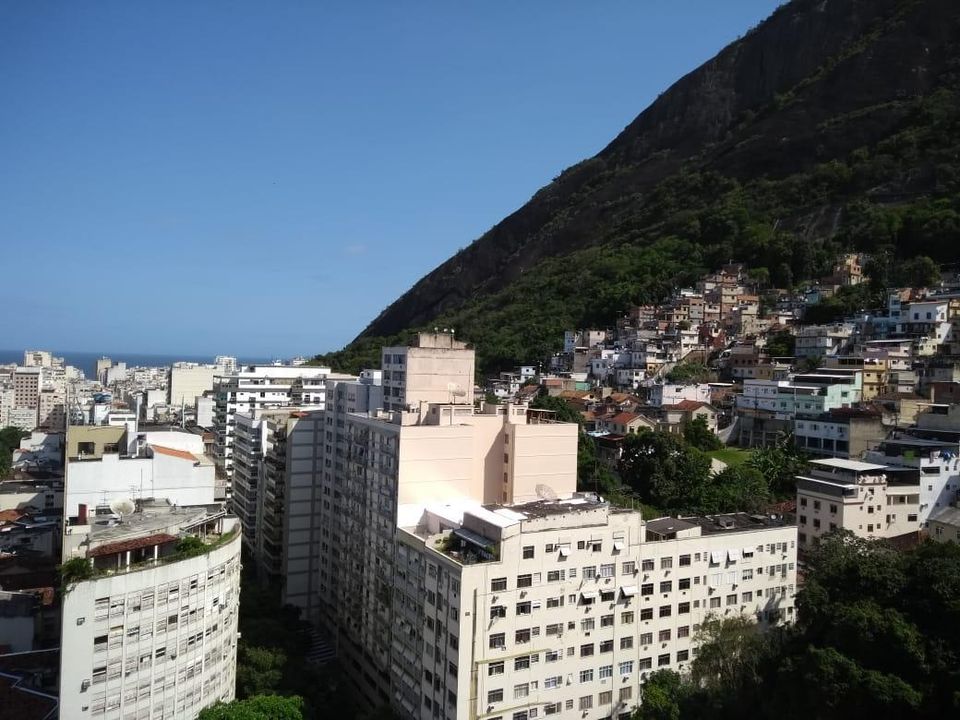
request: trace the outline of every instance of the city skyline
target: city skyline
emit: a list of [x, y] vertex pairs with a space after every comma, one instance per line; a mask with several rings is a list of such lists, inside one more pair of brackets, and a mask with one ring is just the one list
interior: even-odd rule
[[[252, 356], [311, 354], [340, 348], [417, 279], [518, 207], [561, 170], [595, 153], [675, 80], [768, 15], [779, 4], [768, 0], [719, 4], [689, 1], [666, 6], [538, 4], [475, 10], [431, 4], [401, 10], [387, 5], [333, 10], [318, 7], [203, 4], [12, 7], [5, 9], [0, 56], [10, 71], [0, 83], [0, 94], [14, 111], [0, 119], [0, 146], [6, 159], [0, 189], [9, 202], [0, 223], [10, 264], [23, 267], [40, 257], [70, 260], [45, 264], [46, 281], [63, 290], [32, 301], [32, 321], [7, 328], [5, 345], [12, 347], [127, 348], [143, 354], [232, 352]], [[309, 326], [276, 311], [280, 288], [324, 319]], [[20, 292], [13, 283], [0, 290], [0, 299], [13, 304]], [[126, 303], [102, 302], [120, 292]]]

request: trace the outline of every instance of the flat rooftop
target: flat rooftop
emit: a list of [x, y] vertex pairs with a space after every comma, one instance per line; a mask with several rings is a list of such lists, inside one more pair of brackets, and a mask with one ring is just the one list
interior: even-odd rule
[[103, 544], [129, 541], [154, 535], [167, 534], [173, 535], [180, 531], [185, 530], [225, 513], [223, 507], [219, 504], [191, 506], [174, 506], [161, 501], [144, 501], [139, 510], [124, 516], [120, 521], [108, 520], [104, 523], [92, 522], [89, 536], [91, 548]]
[[882, 440], [882, 444], [891, 445], [913, 447], [948, 448], [957, 449], [957, 443], [925, 439], [913, 437], [902, 437], [898, 438]]
[[877, 471], [884, 470], [886, 466], [854, 460], [838, 458], [829, 458], [825, 459], [812, 460], [811, 464], [822, 466], [861, 472]]
[[584, 512], [607, 506], [607, 503], [600, 501], [598, 496], [590, 494], [582, 494], [570, 498], [560, 499], [544, 499], [509, 506], [494, 504], [482, 506], [487, 510], [501, 517], [511, 517], [516, 522], [526, 519], [531, 519], [578, 512]]

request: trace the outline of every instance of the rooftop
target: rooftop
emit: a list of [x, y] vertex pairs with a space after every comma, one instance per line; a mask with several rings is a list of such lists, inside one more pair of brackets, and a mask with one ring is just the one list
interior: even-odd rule
[[148, 500], [143, 502], [139, 510], [124, 516], [119, 522], [112, 520], [91, 526], [90, 539], [92, 550], [106, 544], [124, 543], [162, 534], [175, 535], [179, 532], [185, 531], [219, 516], [224, 516], [225, 512], [220, 504], [192, 506], [181, 506], [171, 505], [163, 501]]
[[938, 511], [930, 516], [929, 520], [933, 522], [937, 522], [958, 528], [960, 528], [960, 508], [953, 506], [949, 506]]
[[853, 460], [838, 458], [829, 458], [825, 459], [811, 460], [812, 464], [828, 467], [849, 470], [856, 472], [864, 472], [885, 470], [885, 466], [876, 464]]

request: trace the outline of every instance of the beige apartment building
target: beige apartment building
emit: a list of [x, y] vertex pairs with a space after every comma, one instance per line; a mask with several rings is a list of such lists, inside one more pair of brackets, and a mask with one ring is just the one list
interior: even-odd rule
[[885, 465], [848, 459], [832, 458], [811, 461], [807, 475], [797, 476], [797, 506], [798, 538], [801, 548], [815, 547], [823, 535], [838, 529], [847, 530], [860, 537], [871, 538], [890, 538], [918, 531], [921, 526], [920, 509], [921, 491], [915, 474]]
[[644, 524], [639, 513], [616, 510], [596, 496], [576, 494], [577, 425], [553, 421], [552, 414], [513, 404], [475, 408], [472, 401], [474, 351], [448, 334], [420, 334], [410, 348], [384, 348], [383, 377], [328, 383], [324, 410], [299, 419], [287, 438], [285, 597], [326, 630], [349, 676], [373, 703], [388, 703], [403, 716], [421, 718], [531, 718], [540, 713], [580, 719], [624, 714], [637, 704], [643, 674], [658, 667], [682, 667], [691, 657], [693, 628], [707, 612], [747, 613], [766, 623], [792, 617], [797, 529], [762, 518], [665, 519]]
[[755, 617], [762, 627], [794, 618], [796, 528], [772, 519], [738, 514], [704, 518], [665, 518], [644, 522], [639, 512], [613, 508], [590, 495], [512, 505], [430, 505], [399, 530], [392, 609], [394, 621], [390, 678], [394, 707], [406, 717], [500, 720], [527, 720], [549, 714], [562, 718], [629, 718], [640, 701], [642, 682], [657, 669], [684, 670], [695, 655], [695, 629], [709, 615]]

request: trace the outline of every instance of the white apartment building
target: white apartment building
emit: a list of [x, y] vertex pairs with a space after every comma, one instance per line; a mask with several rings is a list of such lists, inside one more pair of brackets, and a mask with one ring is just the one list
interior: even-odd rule
[[956, 502], [960, 488], [960, 442], [933, 440], [913, 436], [903, 432], [899, 432], [881, 442], [877, 448], [864, 454], [867, 461], [886, 464], [888, 473], [897, 473], [899, 477], [906, 478], [913, 484], [918, 495], [918, 508], [920, 527], [925, 527], [931, 514]]
[[[215, 498], [215, 467], [213, 459], [205, 455], [202, 436], [184, 432], [152, 432], [135, 435], [131, 444], [129, 429], [90, 427], [70, 427], [67, 440], [64, 511], [65, 518], [79, 518], [84, 514], [92, 515], [98, 506], [104, 506], [115, 500], [146, 497], [169, 497], [180, 504], [195, 505], [214, 503]], [[106, 448], [98, 447], [94, 434], [101, 435], [115, 431]]]
[[[237, 520], [228, 516], [217, 506], [186, 507], [150, 502], [121, 520], [69, 528], [65, 541], [70, 557], [88, 559], [95, 573], [93, 578], [71, 584], [63, 596], [60, 680], [60, 717], [66, 720], [117, 720], [167, 718], [190, 720], [211, 704], [233, 700], [235, 688], [238, 603], [240, 587], [240, 543]], [[206, 546], [199, 554], [186, 556], [178, 552], [178, 540], [187, 536], [201, 538]]]
[[704, 518], [663, 518], [645, 523], [638, 512], [616, 509], [588, 495], [508, 506], [437, 504], [415, 509], [398, 533], [390, 653], [390, 696], [396, 710], [411, 718], [518, 720], [554, 715], [560, 718], [629, 718], [639, 703], [646, 675], [658, 669], [684, 670], [696, 654], [695, 629], [709, 615], [755, 617], [763, 626], [793, 619], [796, 576], [796, 528], [777, 521], [738, 514]]
[[328, 367], [250, 365], [241, 367], [235, 374], [215, 376], [215, 402], [214, 429], [216, 434], [215, 449], [218, 464], [222, 467], [228, 478], [232, 476], [233, 464], [233, 442], [236, 423], [234, 416], [237, 412], [252, 412], [263, 409], [290, 406], [292, 402], [292, 391], [298, 378], [312, 378], [325, 382], [328, 378], [347, 379], [351, 376], [333, 375]]
[[170, 405], [179, 407], [184, 405], [194, 407], [197, 401], [197, 397], [213, 390], [214, 376], [218, 368], [214, 365], [185, 362], [178, 362], [173, 364], [170, 370], [168, 390], [168, 401]]
[[882, 464], [837, 458], [810, 461], [808, 474], [797, 477], [797, 501], [798, 541], [803, 548], [815, 547], [823, 535], [838, 529], [848, 530], [859, 537], [870, 538], [890, 538], [918, 531], [921, 527], [919, 486], [909, 474], [900, 474]]
[[650, 386], [648, 390], [648, 404], [658, 407], [665, 405], [676, 405], [686, 400], [710, 404], [711, 398], [711, 387], [708, 383], [684, 384], [657, 383]]

